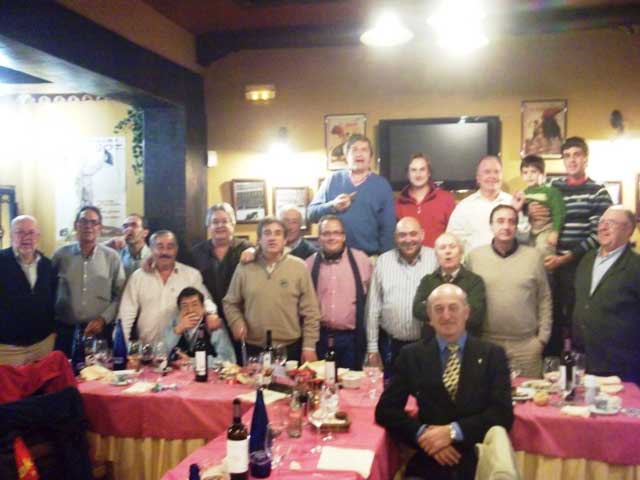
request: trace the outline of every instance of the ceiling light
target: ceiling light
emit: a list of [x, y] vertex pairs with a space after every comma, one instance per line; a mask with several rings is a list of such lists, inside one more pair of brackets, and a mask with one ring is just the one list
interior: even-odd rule
[[488, 39], [484, 31], [483, 22], [485, 17], [485, 13], [479, 0], [446, 0], [439, 8], [427, 21], [436, 30], [437, 44], [449, 50], [460, 53], [466, 53], [488, 44]]
[[258, 85], [245, 85], [245, 99], [252, 103], [265, 103], [275, 99], [276, 95], [276, 90], [274, 84], [262, 84]]
[[378, 18], [373, 27], [361, 35], [360, 39], [362, 43], [368, 46], [381, 47], [390, 47], [399, 45], [409, 42], [413, 37], [413, 33], [402, 24], [395, 14], [388, 12], [383, 12]]

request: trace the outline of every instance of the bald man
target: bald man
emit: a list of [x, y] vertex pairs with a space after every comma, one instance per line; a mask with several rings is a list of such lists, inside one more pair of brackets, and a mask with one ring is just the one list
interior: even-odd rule
[[0, 251], [0, 364], [11, 365], [22, 365], [39, 359], [51, 351], [54, 344], [54, 309], [57, 274], [50, 260], [36, 249], [41, 233], [36, 219], [28, 214], [13, 218], [10, 227], [11, 247]]
[[302, 214], [296, 206], [292, 205], [287, 205], [281, 210], [279, 217], [283, 222], [287, 228], [287, 232], [286, 245], [290, 250], [289, 254], [299, 258], [305, 260], [312, 255], [317, 252], [317, 248], [305, 239], [302, 235], [302, 229], [304, 225], [304, 219]]
[[420, 280], [426, 275], [431, 273], [438, 267], [433, 249], [423, 246], [424, 232], [418, 220], [413, 217], [405, 217], [397, 222], [394, 235], [396, 248], [381, 255], [377, 260], [373, 274], [368, 299], [366, 316], [367, 324], [367, 350], [372, 361], [379, 365], [384, 365], [387, 378], [391, 373], [391, 367], [400, 350], [403, 346], [416, 341], [420, 338], [423, 318], [415, 318], [412, 314], [412, 306], [413, 298]]
[[[465, 292], [454, 284], [445, 284], [438, 287], [429, 295], [427, 307], [430, 323], [435, 332], [435, 337], [422, 340], [402, 349], [394, 366], [394, 375], [388, 387], [381, 396], [376, 409], [376, 421], [397, 438], [418, 450], [407, 466], [405, 479], [474, 478], [477, 461], [474, 444], [482, 442], [487, 430], [497, 424], [509, 430], [513, 422], [510, 378], [506, 355], [501, 347], [467, 335], [466, 326], [470, 311]], [[410, 394], [416, 398], [419, 410], [417, 416], [407, 414], [405, 410], [406, 402]]]

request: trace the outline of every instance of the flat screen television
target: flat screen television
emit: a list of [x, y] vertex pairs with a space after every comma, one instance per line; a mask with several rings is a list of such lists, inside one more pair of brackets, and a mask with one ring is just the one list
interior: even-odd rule
[[406, 167], [413, 154], [422, 152], [431, 156], [432, 178], [447, 190], [476, 189], [476, 166], [479, 159], [486, 155], [500, 155], [501, 125], [499, 116], [456, 117], [416, 119], [383, 120], [379, 121], [379, 139], [380, 173], [388, 179], [395, 191], [407, 184]]

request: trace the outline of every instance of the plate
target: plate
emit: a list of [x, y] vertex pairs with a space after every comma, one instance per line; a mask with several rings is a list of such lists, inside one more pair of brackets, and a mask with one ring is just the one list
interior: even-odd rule
[[115, 379], [117, 380], [112, 380], [110, 383], [110, 385], [115, 386], [127, 386], [131, 384], [132, 382], [132, 380], [128, 379]]
[[624, 388], [622, 384], [610, 384], [608, 385], [601, 385], [600, 387], [600, 391], [604, 393], [611, 394], [619, 393]]
[[589, 407], [589, 411], [592, 413], [599, 415], [615, 415], [620, 412], [620, 408], [610, 409], [605, 410], [603, 409], [598, 409], [593, 405]]
[[522, 387], [518, 387], [515, 392], [512, 396], [512, 400], [517, 401], [524, 401], [532, 399], [536, 391], [532, 388]]
[[552, 383], [547, 380], [529, 380], [522, 383], [521, 387], [527, 388], [531, 388], [537, 390], [547, 390], [551, 389], [552, 385]]

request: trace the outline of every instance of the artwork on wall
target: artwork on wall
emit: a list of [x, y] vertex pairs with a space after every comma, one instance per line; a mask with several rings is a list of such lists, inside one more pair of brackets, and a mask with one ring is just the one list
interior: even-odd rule
[[303, 220], [302, 228], [306, 229], [307, 207], [309, 200], [308, 191], [307, 187], [273, 187], [273, 208], [275, 217], [279, 217], [283, 208], [290, 205], [295, 206], [301, 213]]
[[567, 119], [567, 100], [524, 100], [521, 105], [521, 157], [531, 154], [539, 155], [544, 158], [561, 158], [561, 145], [566, 137]]
[[256, 223], [267, 215], [266, 181], [259, 179], [233, 179], [231, 183], [232, 206], [236, 213], [237, 223]]
[[366, 116], [363, 114], [347, 114], [343, 115], [326, 115], [324, 120], [325, 128], [325, 144], [327, 155], [327, 168], [330, 170], [339, 170], [347, 167], [346, 158], [343, 151], [343, 147], [351, 135], [356, 134], [366, 135]]
[[622, 204], [622, 181], [604, 181], [603, 184], [607, 190], [611, 198], [614, 205]]

